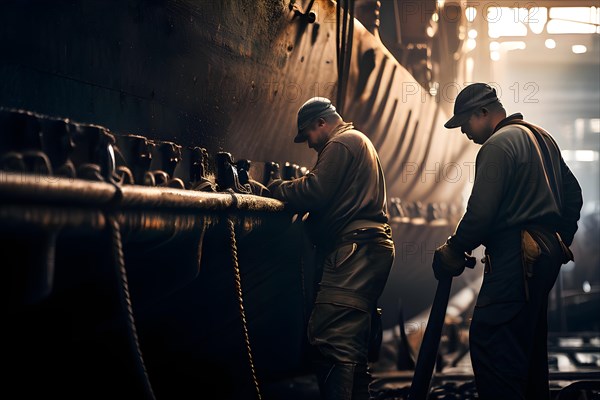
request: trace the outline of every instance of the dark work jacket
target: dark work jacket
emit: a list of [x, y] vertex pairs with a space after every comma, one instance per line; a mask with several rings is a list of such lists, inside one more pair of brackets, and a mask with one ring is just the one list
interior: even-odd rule
[[499, 123], [491, 137], [483, 144], [477, 155], [475, 181], [466, 211], [458, 225], [455, 233], [450, 239], [451, 244], [462, 251], [470, 251], [482, 244], [492, 241], [501, 236], [503, 232], [534, 225], [543, 226], [560, 234], [566, 244], [570, 245], [576, 231], [583, 201], [580, 185], [562, 158], [559, 147], [551, 136], [541, 128], [534, 126], [543, 137], [549, 151], [551, 167], [554, 171], [558, 193], [552, 191], [552, 185], [545, 177], [541, 159], [529, 136], [519, 124], [527, 124], [521, 114], [513, 114]]
[[338, 238], [347, 225], [358, 220], [384, 223], [388, 221], [387, 213], [385, 181], [383, 171], [376, 151], [370, 140], [350, 123], [343, 123], [332, 131], [330, 138], [318, 155], [316, 164], [305, 177], [284, 182], [274, 190], [273, 196], [287, 203], [289, 209], [301, 212], [309, 212], [307, 223], [314, 243], [319, 246], [330, 247]]
[[[576, 231], [582, 205], [581, 187], [562, 158], [559, 148], [552, 137], [542, 129], [525, 122], [521, 114], [514, 114], [500, 122], [491, 136], [483, 145], [477, 155], [475, 181], [466, 211], [458, 225], [455, 233], [448, 241], [462, 251], [469, 251], [483, 244], [491, 261], [487, 269], [477, 301], [476, 313], [472, 319], [496, 324], [507, 321], [518, 312], [528, 299], [529, 284], [525, 279], [522, 259], [521, 230], [534, 227], [537, 233], [549, 232], [551, 239], [554, 232], [558, 232], [569, 246]], [[537, 265], [535, 274], [540, 278], [552, 280], [561, 262], [558, 240], [548, 240], [550, 246], [542, 265]], [[522, 124], [536, 130], [543, 138], [549, 153], [548, 168], [554, 171], [555, 185], [544, 173], [543, 162], [531, 137], [523, 128]]]

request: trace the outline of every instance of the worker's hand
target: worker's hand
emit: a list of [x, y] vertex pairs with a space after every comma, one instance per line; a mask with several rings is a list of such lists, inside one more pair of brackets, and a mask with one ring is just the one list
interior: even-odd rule
[[432, 266], [436, 280], [455, 277], [459, 275], [464, 271], [465, 267], [473, 268], [475, 264], [475, 258], [454, 248], [446, 242], [446, 243], [436, 249], [434, 254]]
[[278, 187], [285, 181], [281, 179], [273, 179], [275, 180], [271, 180], [267, 185], [267, 188], [271, 196], [276, 198], [276, 196], [272, 196], [277, 192]]

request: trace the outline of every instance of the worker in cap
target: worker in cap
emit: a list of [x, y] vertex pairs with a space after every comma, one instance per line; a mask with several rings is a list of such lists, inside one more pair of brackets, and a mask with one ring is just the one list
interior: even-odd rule
[[480, 108], [499, 101], [499, 100], [496, 94], [496, 90], [489, 85], [484, 83], [476, 83], [471, 85], [470, 85], [460, 92], [456, 99], [454, 106], [454, 115], [443, 125], [448, 129], [460, 127], [466, 122], [468, 121], [472, 113]]
[[294, 139], [294, 143], [301, 143], [307, 141], [306, 130], [311, 123], [319, 118], [335, 115], [339, 116], [335, 108], [329, 99], [322, 97], [313, 97], [303, 104], [298, 111], [297, 120], [297, 124], [298, 132]]
[[307, 331], [322, 398], [328, 400], [368, 400], [371, 377], [368, 368], [369, 356], [380, 343], [372, 339], [382, 332], [376, 304], [387, 281], [394, 257], [394, 245], [388, 220], [385, 179], [378, 155], [369, 138], [348, 122], [344, 121], [330, 100], [322, 97], [314, 97], [305, 102], [299, 109], [297, 115], [297, 131], [294, 138], [295, 143], [305, 143], [319, 154], [315, 166], [304, 176], [289, 181], [275, 180], [269, 187], [274, 197], [284, 202], [289, 210], [309, 216], [305, 222], [317, 252], [319, 284]]
[[463, 89], [456, 98], [453, 116], [445, 124], [446, 128], [459, 128], [468, 138], [481, 146], [476, 159], [475, 179], [466, 210], [452, 236], [435, 251], [432, 264], [436, 279], [446, 279], [462, 274], [469, 253], [481, 245], [485, 246], [485, 273], [471, 322], [469, 340], [471, 358], [479, 399], [549, 399], [547, 336], [548, 297], [562, 264], [574, 259], [569, 247], [574, 238], [583, 202], [580, 185], [562, 158], [559, 146], [549, 133], [538, 125], [526, 121], [520, 112], [508, 116], [493, 87], [484, 83], [475, 83]]

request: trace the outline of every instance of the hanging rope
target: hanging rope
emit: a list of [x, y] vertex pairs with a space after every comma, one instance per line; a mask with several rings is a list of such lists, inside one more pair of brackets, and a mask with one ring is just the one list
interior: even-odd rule
[[345, 100], [348, 82], [350, 71], [350, 66], [353, 44], [354, 18], [354, 0], [347, 0], [347, 4], [349, 12], [348, 24], [349, 22], [348, 35], [346, 41], [346, 55], [344, 59], [345, 63], [344, 67], [343, 84], [343, 97], [344, 101], [343, 105], [345, 105]]
[[250, 342], [245, 311], [243, 301], [243, 295], [241, 281], [241, 275], [239, 267], [237, 252], [237, 245], [235, 231], [235, 222], [231, 216], [227, 218], [227, 222], [230, 236], [232, 262], [234, 269], [236, 289], [238, 298], [240, 315], [242, 324], [247, 353], [253, 381], [256, 391], [258, 400], [262, 399], [259, 385], [256, 374]]
[[112, 257], [113, 263], [117, 277], [117, 290], [121, 307], [125, 310], [127, 335], [130, 343], [130, 349], [133, 349], [135, 368], [146, 398], [150, 400], [155, 400], [154, 392], [151, 385], [142, 353], [134, 317], [124, 257], [120, 225], [114, 211], [117, 206], [123, 199], [123, 193], [120, 185], [111, 181], [116, 190], [113, 197], [106, 205], [107, 209], [106, 214], [107, 225], [109, 230], [112, 252]]
[[336, 4], [336, 38], [337, 58], [338, 76], [337, 99], [337, 108], [343, 116], [345, 102], [352, 50], [354, 23], [354, 0], [344, 0], [343, 11], [343, 17], [339, 0]]
[[340, 76], [341, 54], [341, 35], [340, 31], [341, 25], [340, 26], [341, 14], [341, 7], [338, 0], [336, 3], [336, 57], [338, 72], [338, 97], [337, 99], [339, 103], [339, 80]]
[[337, 61], [338, 78], [337, 95], [337, 107], [340, 113], [343, 115], [343, 72], [345, 49], [345, 41], [346, 7], [344, 7], [344, 19], [341, 18], [342, 6], [339, 2], [343, 0], [338, 0], [336, 3], [336, 39]]
[[133, 313], [132, 304], [128, 283], [127, 273], [125, 267], [124, 257], [119, 223], [114, 215], [107, 215], [108, 226], [111, 236], [113, 262], [118, 276], [117, 281], [119, 298], [121, 305], [125, 310], [127, 314], [127, 321], [126, 325], [130, 345], [134, 352], [134, 360], [136, 368], [136, 372], [142, 385], [147, 399], [156, 399], [152, 388], [150, 382], [141, 350]]

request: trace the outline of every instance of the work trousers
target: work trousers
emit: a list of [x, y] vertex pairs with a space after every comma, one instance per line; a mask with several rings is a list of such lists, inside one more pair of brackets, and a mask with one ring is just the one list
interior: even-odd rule
[[[490, 257], [491, 263], [486, 274], [478, 302], [473, 315], [470, 330], [470, 352], [479, 398], [485, 400], [517, 400], [522, 399], [541, 400], [550, 398], [548, 376], [547, 335], [547, 314], [549, 293], [555, 282], [562, 264], [563, 255], [556, 238], [546, 232], [538, 232], [533, 236], [541, 246], [542, 254], [533, 267], [533, 276], [527, 277], [523, 269], [520, 232], [504, 238], [500, 244], [496, 243], [486, 249]], [[520, 289], [520, 296], [508, 287]], [[507, 291], [515, 298], [503, 297]], [[501, 302], [494, 302], [495, 297], [501, 299]]]
[[353, 400], [369, 398], [368, 388], [370, 377], [367, 367], [371, 320], [377, 301], [384, 289], [394, 258], [394, 247], [389, 226], [383, 223], [381, 228], [372, 228], [350, 232], [340, 239], [325, 259], [323, 266], [323, 271], [313, 310], [308, 323], [308, 337], [316, 355], [314, 360], [322, 397], [328, 400]]

